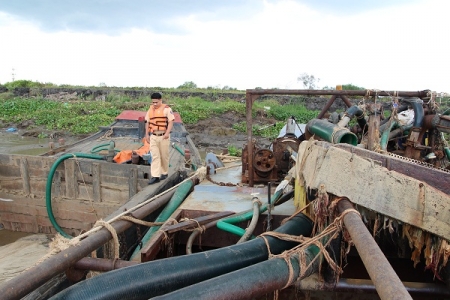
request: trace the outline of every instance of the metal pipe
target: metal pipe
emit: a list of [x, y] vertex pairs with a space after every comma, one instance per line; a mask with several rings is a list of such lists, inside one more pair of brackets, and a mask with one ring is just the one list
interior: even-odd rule
[[316, 135], [321, 138], [325, 140], [334, 144], [341, 143], [347, 143], [356, 146], [358, 141], [357, 136], [346, 128], [341, 128], [334, 124], [327, 121], [323, 119], [313, 119], [308, 122], [306, 126], [306, 130], [310, 133]]
[[[50, 279], [57, 274], [63, 272], [75, 263], [95, 250], [107, 242], [112, 238], [111, 234], [107, 229], [103, 228], [84, 239], [75, 247], [71, 247], [58, 253], [39, 264], [22, 273], [8, 281], [0, 285], [1, 294], [3, 300], [14, 299], [18, 299], [23, 297]], [[133, 212], [134, 218], [143, 218], [163, 205], [167, 203], [176, 190], [172, 190]], [[122, 220], [118, 220], [111, 224], [117, 233], [121, 233], [132, 226], [131, 222]]]
[[325, 114], [334, 102], [336, 98], [336, 96], [334, 95], [332, 95], [317, 117], [317, 119], [321, 119], [323, 118]]
[[367, 90], [304, 90], [277, 89], [247, 89], [246, 92], [251, 94], [260, 96], [261, 95], [308, 95], [312, 96], [317, 95], [334, 95], [338, 96], [342, 95], [351, 96], [366, 96], [368, 97], [376, 95], [379, 96], [391, 96], [395, 94], [399, 97], [416, 97], [423, 98], [428, 97], [430, 90], [416, 91], [383, 91], [379, 90], [375, 91]]
[[73, 265], [73, 269], [84, 270], [90, 270], [94, 271], [105, 272], [117, 269], [134, 265], [138, 264], [138, 262], [124, 260], [116, 259], [105, 259], [88, 257], [84, 257]]
[[267, 210], [268, 208], [267, 214], [268, 212], [267, 219], [267, 231], [271, 231], [271, 182], [268, 182], [268, 205]]
[[[381, 299], [392, 300], [397, 300], [412, 299], [397, 275], [380, 249], [358, 214], [354, 212], [349, 212], [344, 215], [343, 220], [346, 227], [370, 277]], [[347, 200], [341, 200], [338, 204], [338, 209], [341, 214], [348, 209], [353, 209], [353, 205]]]
[[[334, 285], [317, 285], [318, 278], [313, 275], [310, 277], [297, 283], [296, 288], [305, 291], [327, 291], [335, 293], [339, 292], [366, 293], [377, 292], [371, 280], [365, 279], [342, 278]], [[416, 295], [426, 296], [430, 298], [437, 297], [444, 297], [442, 296], [450, 297], [450, 290], [445, 285], [432, 283], [412, 282], [402, 282], [409, 293]]]

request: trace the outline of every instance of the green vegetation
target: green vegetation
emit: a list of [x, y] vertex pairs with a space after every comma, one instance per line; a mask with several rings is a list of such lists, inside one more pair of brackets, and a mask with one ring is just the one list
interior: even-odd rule
[[232, 145], [231, 145], [227, 147], [228, 151], [228, 154], [231, 156], [236, 156], [241, 157], [242, 155], [242, 149], [238, 149], [236, 146]]
[[[106, 126], [112, 123], [117, 115], [124, 110], [137, 110], [146, 111], [151, 101], [148, 92], [157, 90], [163, 92], [165, 102], [181, 115], [185, 124], [192, 124], [215, 115], [220, 115], [227, 112], [232, 112], [245, 117], [245, 103], [241, 100], [245, 99], [245, 92], [234, 89], [227, 86], [221, 89], [217, 87], [209, 87], [201, 90], [194, 82], [187, 82], [175, 89], [149, 88], [134, 88], [135, 94], [124, 93], [122, 88], [107, 88], [108, 92], [101, 100], [97, 100], [96, 95], [78, 95], [78, 100], [52, 100], [43, 98], [38, 91], [28, 98], [15, 97], [13, 91], [17, 88], [28, 88], [32, 89], [47, 88], [80, 88], [66, 85], [59, 86], [49, 83], [42, 83], [23, 80], [19, 80], [2, 85], [4, 92], [0, 92], [0, 121], [5, 127], [9, 124], [18, 124], [27, 120], [33, 120], [36, 126], [43, 126], [49, 130], [62, 130], [75, 134], [87, 134], [97, 132], [99, 126]], [[275, 96], [256, 101], [253, 106], [253, 116], [275, 120], [273, 126], [254, 124], [252, 129], [253, 135], [274, 138], [285, 124], [287, 118], [292, 116], [300, 123], [305, 123], [317, 116], [318, 111], [307, 110], [303, 104], [304, 98], [292, 96], [283, 106]], [[447, 96], [437, 99], [442, 112], [449, 107], [450, 100]], [[246, 132], [247, 128], [246, 122], [240, 122], [232, 127], [241, 132]], [[343, 89], [363, 89], [351, 84], [343, 85]], [[99, 87], [80, 87], [87, 90], [94, 91]], [[315, 78], [306, 77], [314, 82]], [[104, 86], [101, 90], [105, 90]]]
[[[98, 131], [98, 127], [111, 124], [116, 116], [123, 110], [136, 110], [147, 111], [150, 101], [148, 96], [133, 99], [127, 96], [111, 93], [102, 101], [88, 101], [84, 100], [70, 101], [58, 101], [46, 99], [41, 97], [31, 98], [24, 98], [14, 97], [0, 101], [0, 109], [2, 113], [0, 120], [4, 123], [20, 123], [27, 120], [33, 120], [36, 126], [43, 126], [49, 130], [63, 130], [75, 134], [88, 134]], [[213, 115], [218, 115], [228, 112], [232, 112], [245, 117], [245, 103], [227, 98], [213, 101], [195, 97], [182, 98], [166, 94], [165, 102], [181, 115], [185, 124], [194, 124]], [[263, 114], [269, 118], [276, 119], [277, 123], [270, 127], [261, 129], [261, 125], [254, 125], [252, 134], [271, 138], [276, 137], [279, 131], [284, 125], [287, 118], [293, 116], [300, 122], [304, 122], [316, 116], [318, 112], [310, 111], [300, 105], [289, 104], [282, 106], [275, 100], [267, 100], [260, 102], [255, 102], [254, 109], [254, 116]], [[246, 133], [246, 123], [235, 124], [234, 129]]]

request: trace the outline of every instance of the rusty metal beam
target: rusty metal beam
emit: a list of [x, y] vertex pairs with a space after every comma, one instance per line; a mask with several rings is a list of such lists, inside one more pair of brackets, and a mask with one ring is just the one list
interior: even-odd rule
[[121, 260], [119, 259], [107, 259], [97, 258], [85, 257], [80, 260], [73, 265], [73, 268], [80, 270], [90, 270], [94, 271], [105, 272], [121, 268], [138, 264], [138, 262]]
[[423, 98], [428, 97], [430, 92], [429, 90], [417, 91], [394, 91], [372, 90], [369, 89], [365, 90], [313, 90], [309, 89], [301, 90], [277, 89], [249, 89], [245, 92], [255, 95], [261, 96], [262, 95], [307, 95], [311, 96], [328, 95], [334, 95], [338, 96], [342, 95], [351, 96], [393, 96], [394, 94], [399, 97], [416, 97]]
[[254, 149], [252, 134], [252, 126], [253, 122], [252, 117], [252, 107], [255, 100], [261, 96], [254, 93], [247, 89], [246, 94], [246, 108], [247, 136], [248, 164], [247, 168], [243, 167], [244, 171], [246, 168], [249, 172], [248, 177], [249, 178], [248, 183], [251, 188], [254, 184], [253, 167], [253, 147]]
[[[343, 219], [345, 226], [348, 231], [357, 250], [376, 289], [378, 294], [382, 300], [397, 300], [412, 299], [405, 287], [378, 246], [358, 214], [350, 211], [349, 213], [346, 213]], [[338, 204], [338, 210], [341, 213], [348, 209], [353, 209], [353, 206], [349, 200], [341, 200]]]
[[323, 118], [325, 114], [335, 101], [336, 97], [337, 96], [333, 95], [331, 97], [326, 104], [322, 109], [318, 116], [317, 115], [317, 119], [321, 119]]
[[[367, 293], [375, 293], [376, 289], [371, 280], [365, 279], [341, 278], [336, 284], [330, 285], [317, 285], [319, 278], [314, 274], [309, 277], [296, 283], [296, 288], [305, 291], [327, 291], [335, 293], [342, 292], [356, 293], [360, 295]], [[443, 284], [415, 282], [402, 282], [408, 292], [417, 296], [425, 296], [429, 298], [438, 297], [445, 297], [450, 298], [450, 290]]]

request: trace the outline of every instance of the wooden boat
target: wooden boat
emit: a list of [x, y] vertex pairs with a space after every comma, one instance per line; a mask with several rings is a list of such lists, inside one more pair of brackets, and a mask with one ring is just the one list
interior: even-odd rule
[[[184, 191], [167, 192], [136, 209], [145, 199], [138, 194], [106, 219], [115, 230], [97, 225], [98, 229], [87, 234], [73, 246], [61, 251], [1, 286], [7, 300], [26, 296], [36, 298], [43, 292], [38, 286], [45, 284], [46, 297], [56, 294], [52, 299], [94, 298], [99, 299], [253, 299], [274, 293], [280, 297], [297, 297], [303, 294], [324, 297], [331, 294], [337, 299], [427, 299], [446, 299], [450, 297], [447, 260], [450, 254], [449, 245], [449, 151], [442, 133], [450, 132], [449, 117], [438, 112], [434, 92], [311, 90], [259, 90], [247, 90], [247, 141], [240, 164], [233, 162], [226, 166], [213, 155], [207, 156], [203, 168], [199, 168], [192, 178], [182, 181], [189, 184]], [[275, 140], [269, 149], [259, 148], [252, 135], [252, 105], [261, 95], [330, 95], [330, 99], [318, 116], [303, 127], [297, 125], [293, 118], [288, 118], [284, 134]], [[138, 222], [120, 218], [131, 211], [134, 218], [157, 221], [144, 235], [144, 226], [134, 226]], [[336, 99], [341, 99], [346, 107], [343, 114], [324, 117]], [[405, 109], [414, 115], [411, 123], [400, 124], [399, 114]], [[382, 107], [392, 106], [391, 116], [382, 121]], [[87, 271], [104, 272], [85, 280]], [[114, 247], [107, 242], [116, 236]], [[168, 209], [172, 202], [181, 204]]]

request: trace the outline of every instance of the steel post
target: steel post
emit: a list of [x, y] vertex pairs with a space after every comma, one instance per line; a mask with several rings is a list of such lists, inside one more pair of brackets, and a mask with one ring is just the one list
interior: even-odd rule
[[[395, 272], [379, 247], [357, 213], [353, 212], [348, 212], [343, 218], [344, 223], [371, 279], [376, 289], [378, 294], [382, 300], [399, 300], [412, 299], [405, 287]], [[338, 210], [341, 213], [348, 209], [354, 208], [350, 201], [346, 200], [341, 200], [338, 204]]]

